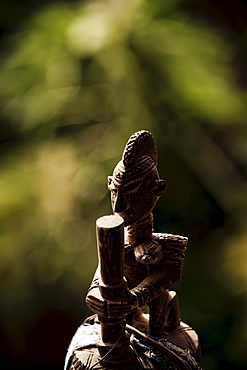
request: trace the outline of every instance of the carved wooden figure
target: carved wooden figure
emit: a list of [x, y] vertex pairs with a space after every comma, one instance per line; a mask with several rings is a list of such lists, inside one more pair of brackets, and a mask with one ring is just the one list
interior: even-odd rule
[[73, 338], [66, 357], [65, 370], [82, 369], [200, 369], [200, 352], [197, 334], [194, 330], [181, 321], [177, 293], [169, 290], [173, 284], [179, 280], [188, 238], [171, 234], [153, 232], [153, 218], [152, 211], [158, 199], [166, 191], [166, 182], [159, 177], [157, 166], [157, 153], [155, 140], [149, 132], [143, 130], [133, 134], [127, 142], [122, 158], [113, 171], [113, 175], [108, 177], [108, 187], [111, 193], [111, 200], [113, 215], [99, 218], [96, 225], [99, 264], [86, 298], [86, 302], [95, 315], [85, 320]]

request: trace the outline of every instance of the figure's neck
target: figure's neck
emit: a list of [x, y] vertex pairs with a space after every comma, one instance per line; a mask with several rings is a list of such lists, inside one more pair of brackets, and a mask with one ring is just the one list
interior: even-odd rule
[[152, 239], [153, 227], [153, 214], [149, 213], [135, 223], [129, 226], [128, 226], [127, 230], [128, 234], [127, 238], [129, 244], [134, 245], [139, 244], [144, 241], [150, 240]]

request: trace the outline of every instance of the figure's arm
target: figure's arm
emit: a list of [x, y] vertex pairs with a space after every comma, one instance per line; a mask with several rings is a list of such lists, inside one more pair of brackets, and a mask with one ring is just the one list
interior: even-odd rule
[[182, 264], [177, 264], [166, 262], [161, 262], [153, 268], [152, 272], [139, 284], [134, 288], [131, 291], [137, 295], [138, 299], [138, 303], [139, 307], [140, 307], [151, 301], [168, 289], [180, 279], [182, 268]]
[[86, 299], [87, 304], [91, 310], [99, 315], [108, 315], [112, 317], [120, 314], [126, 315], [133, 311], [135, 308], [140, 307], [151, 301], [168, 289], [180, 279], [182, 265], [173, 263], [163, 262], [153, 267], [152, 271], [143, 281], [130, 291], [118, 301], [106, 301], [102, 298], [99, 287], [99, 271], [97, 270], [90, 288], [89, 289]]
[[100, 316], [118, 317], [120, 315], [124, 315], [124, 316], [129, 314], [139, 306], [138, 299], [136, 293], [131, 291], [127, 290], [126, 294], [116, 301], [107, 301], [103, 299], [99, 287], [99, 270], [97, 270], [91, 285], [88, 291], [86, 298], [86, 302], [88, 306], [92, 311]]
[[168, 289], [180, 279], [182, 268], [183, 260], [185, 256], [186, 247], [188, 242], [188, 238], [178, 235], [159, 233], [155, 233], [152, 240], [137, 246], [134, 250], [135, 260], [144, 265], [149, 266], [150, 273], [145, 277], [143, 281], [131, 290], [137, 295], [140, 306], [141, 306], [151, 301]]
[[[159, 237], [163, 236], [166, 240], [163, 241], [163, 243], [169, 238], [169, 242], [162, 246], [162, 243], [157, 243], [155, 250], [159, 249], [159, 263], [150, 263], [150, 259], [145, 259], [146, 263], [141, 263], [149, 266], [150, 273], [135, 287], [129, 291], [122, 299], [114, 302], [110, 301], [104, 301], [100, 293], [99, 286], [99, 278], [100, 272], [97, 270], [87, 296], [86, 301], [90, 309], [99, 315], [106, 314], [114, 317], [120, 310], [122, 314], [126, 315], [138, 307], [141, 307], [157, 297], [172, 286], [180, 279], [185, 250], [188, 239], [186, 238], [169, 234], [159, 234]], [[147, 251], [143, 250], [143, 256], [145, 252], [147, 256]], [[174, 243], [170, 242], [174, 239]], [[137, 252], [141, 252], [139, 248]], [[154, 255], [153, 253], [149, 255]]]

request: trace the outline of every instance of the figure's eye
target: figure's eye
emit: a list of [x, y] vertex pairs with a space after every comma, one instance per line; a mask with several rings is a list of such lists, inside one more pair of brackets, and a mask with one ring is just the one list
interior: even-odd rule
[[134, 182], [124, 187], [125, 192], [129, 193], [132, 192], [136, 191], [140, 186], [141, 186], [142, 182], [137, 181], [135, 182]]

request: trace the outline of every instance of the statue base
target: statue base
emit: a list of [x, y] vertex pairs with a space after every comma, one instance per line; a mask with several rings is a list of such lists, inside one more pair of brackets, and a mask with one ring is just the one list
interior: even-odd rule
[[[101, 342], [101, 327], [94, 315], [86, 320], [78, 329], [71, 342], [66, 358], [64, 370], [87, 370], [94, 369], [109, 370], [120, 369], [124, 370], [132, 368], [137, 370], [146, 369], [154, 369], [161, 370], [165, 368], [172, 370], [200, 370], [200, 353], [199, 349], [198, 338], [194, 330], [190, 327], [182, 322], [175, 328], [168, 333], [164, 333], [164, 337], [160, 339], [148, 336], [148, 335], [131, 326], [126, 325], [126, 337], [121, 338], [121, 343], [124, 347], [120, 346], [120, 341], [117, 343], [105, 343]], [[144, 314], [140, 325], [144, 329], [145, 324], [148, 320], [148, 314]]]

